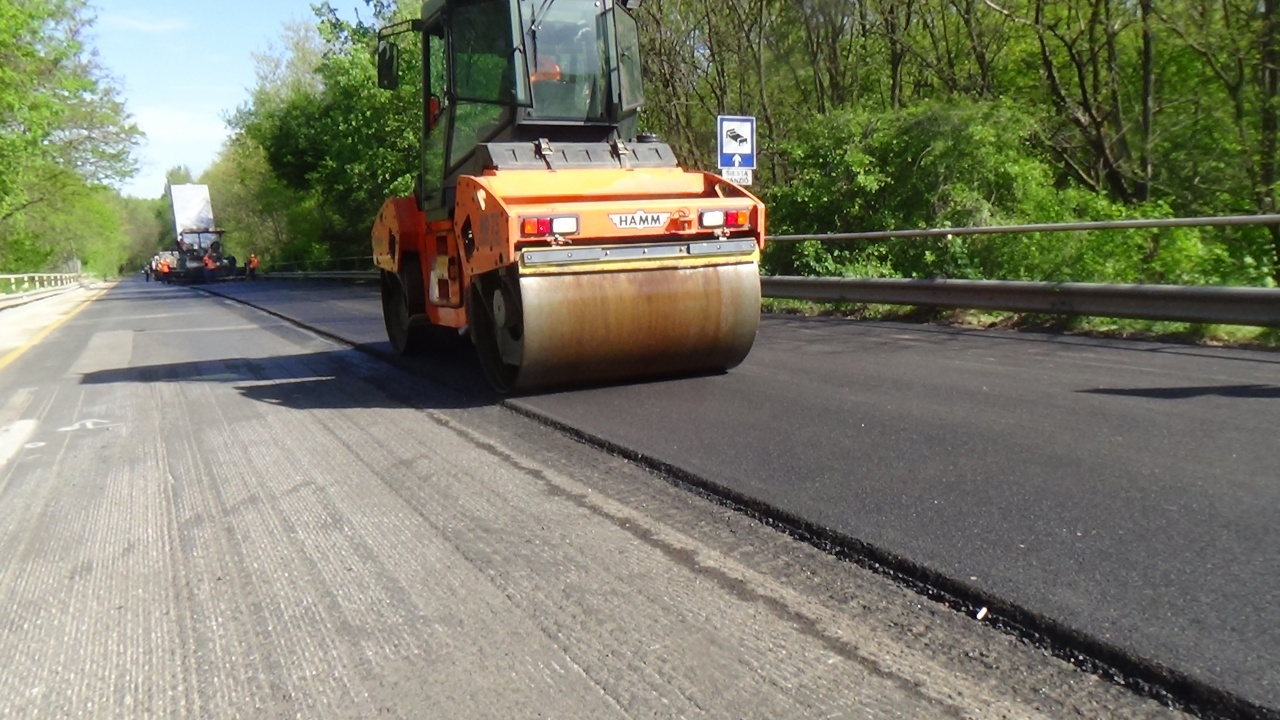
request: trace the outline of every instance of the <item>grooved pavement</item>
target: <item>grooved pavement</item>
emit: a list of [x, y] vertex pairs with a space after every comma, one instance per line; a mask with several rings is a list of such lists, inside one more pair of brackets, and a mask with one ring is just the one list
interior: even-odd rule
[[1079, 672], [987, 627], [932, 605], [876, 576], [831, 558], [491, 404], [441, 388], [266, 315], [185, 289], [126, 281], [0, 372], [0, 430], [24, 433], [19, 450], [0, 467], [0, 670], [0, 717], [770, 717], [930, 718], [1179, 717], [1177, 713]]

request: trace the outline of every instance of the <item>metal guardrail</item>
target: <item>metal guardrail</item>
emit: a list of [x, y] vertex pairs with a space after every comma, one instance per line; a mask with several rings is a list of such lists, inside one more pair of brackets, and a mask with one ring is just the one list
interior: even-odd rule
[[80, 286], [80, 282], [83, 276], [79, 274], [63, 274], [43, 273], [41, 274], [22, 274], [0, 275], [0, 310], [18, 306], [56, 295]]
[[280, 262], [273, 262], [265, 267], [260, 268], [260, 272], [282, 272], [297, 273], [363, 271], [369, 271], [372, 267], [372, 259], [370, 255], [362, 255], [336, 258]]
[[82, 275], [73, 273], [34, 273], [30, 274], [0, 274], [0, 295], [8, 295], [59, 287], [78, 282]]
[[761, 278], [764, 297], [819, 302], [873, 303], [1084, 316], [1109, 317], [1203, 323], [1280, 327], [1280, 289], [1263, 288], [988, 281], [879, 279], [769, 276]]
[[891, 239], [1011, 234], [1053, 233], [1104, 230], [1271, 225], [1280, 224], [1280, 214], [1261, 215], [1097, 221], [999, 226], [937, 228], [910, 230], [874, 231], [851, 233], [775, 235], [765, 238], [771, 242], [792, 242], [809, 240], [832, 241], [867, 241]]
[[[988, 281], [831, 278], [825, 277], [761, 276], [763, 297], [827, 303], [870, 303], [1137, 319], [1203, 323], [1280, 327], [1280, 289], [1263, 288]], [[268, 277], [283, 279], [378, 279], [378, 271], [321, 271], [272, 274]]]
[[294, 279], [336, 279], [359, 280], [378, 280], [379, 274], [377, 270], [349, 270], [347, 271], [273, 271], [262, 274], [261, 278]]
[[[951, 280], [873, 279], [819, 277], [766, 276], [761, 278], [763, 297], [826, 303], [870, 303], [1186, 322], [1280, 327], [1280, 289], [1269, 288]], [[1212, 227], [1280, 224], [1280, 214], [1212, 217], [1148, 219], [994, 226], [767, 236], [768, 242], [827, 241], [872, 241], [890, 239], [1192, 227]], [[335, 270], [329, 271], [271, 272], [271, 277], [290, 278], [375, 279], [377, 270]], [[371, 262], [369, 256], [337, 259], [334, 263]]]
[[[808, 277], [763, 277], [761, 290], [766, 297], [821, 302], [875, 303], [1069, 315], [1280, 327], [1280, 290], [1271, 288], [996, 281], [828, 278]], [[875, 241], [889, 239], [1070, 232], [1108, 230], [1267, 225], [1280, 224], [1280, 214], [1150, 219], [880, 231], [853, 233], [787, 235], [769, 236], [770, 242], [825, 241]]]

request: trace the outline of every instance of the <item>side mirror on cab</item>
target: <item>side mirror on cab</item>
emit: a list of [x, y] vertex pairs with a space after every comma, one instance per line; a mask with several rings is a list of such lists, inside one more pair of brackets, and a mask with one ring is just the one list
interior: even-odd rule
[[391, 41], [379, 41], [377, 55], [377, 82], [379, 88], [387, 90], [396, 90], [399, 86], [399, 57], [398, 46]]
[[441, 100], [439, 96], [433, 94], [429, 96], [427, 104], [427, 127], [428, 131], [434, 130], [438, 123], [441, 112]]

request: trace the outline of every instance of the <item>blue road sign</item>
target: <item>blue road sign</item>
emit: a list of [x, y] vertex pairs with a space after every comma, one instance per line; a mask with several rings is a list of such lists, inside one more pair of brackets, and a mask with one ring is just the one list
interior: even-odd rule
[[756, 118], [747, 116], [719, 116], [717, 123], [719, 168], [756, 169]]

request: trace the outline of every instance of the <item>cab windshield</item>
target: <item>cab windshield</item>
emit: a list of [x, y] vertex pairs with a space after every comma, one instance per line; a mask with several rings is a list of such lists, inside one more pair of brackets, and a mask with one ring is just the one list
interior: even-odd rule
[[525, 44], [533, 106], [528, 116], [544, 119], [584, 121], [608, 121], [610, 108], [610, 11], [601, 11], [601, 0], [521, 0], [521, 15], [525, 25]]

